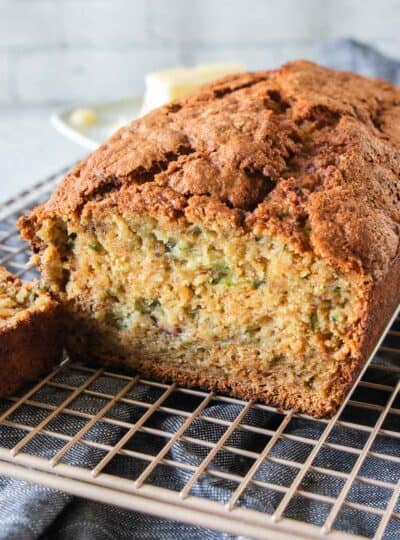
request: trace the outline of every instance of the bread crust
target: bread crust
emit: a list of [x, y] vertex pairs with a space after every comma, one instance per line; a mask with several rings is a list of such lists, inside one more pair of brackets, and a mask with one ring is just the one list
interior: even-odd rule
[[312, 250], [341, 269], [354, 269], [379, 279], [384, 276], [398, 251], [400, 212], [398, 201], [400, 170], [400, 90], [389, 83], [349, 73], [330, 70], [305, 61], [290, 62], [278, 70], [232, 76], [205, 87], [195, 95], [163, 107], [121, 129], [96, 151], [76, 166], [66, 177], [49, 201], [19, 222], [22, 233], [38, 251], [40, 244], [34, 232], [46, 216], [57, 215], [70, 219], [80, 215], [87, 203], [125, 204], [129, 209], [156, 213], [174, 220], [196, 208], [206, 221], [215, 204], [223, 208], [233, 226], [249, 229], [259, 226], [286, 236], [301, 249]]
[[289, 242], [298, 253], [310, 253], [329, 262], [338, 272], [359, 274], [368, 289], [358, 327], [358, 350], [338, 365], [328, 398], [320, 400], [288, 393], [283, 388], [271, 394], [246, 381], [234, 381], [176, 369], [160, 363], [141, 362], [141, 370], [148, 375], [189, 385], [198, 385], [230, 393], [243, 398], [261, 399], [273, 404], [320, 416], [331, 415], [355, 379], [400, 300], [399, 255], [400, 211], [400, 90], [387, 82], [323, 68], [308, 61], [291, 62], [278, 70], [229, 77], [203, 88], [195, 95], [163, 107], [121, 129], [107, 142], [70, 172], [47, 203], [20, 220], [21, 233], [38, 253], [46, 246], [36, 232], [47, 217], [89, 224], [91, 211], [145, 214], [175, 224], [179, 222], [199, 222], [216, 226], [228, 235], [246, 232], [271, 234]]
[[[340, 395], [322, 400], [320, 396], [310, 394], [306, 396], [288, 391], [284, 388], [275, 387], [273, 392], [260, 385], [253, 384], [247, 380], [240, 380], [222, 376], [215, 376], [207, 372], [182, 369], [162, 361], [151, 361], [147, 360], [136, 362], [134, 366], [130, 366], [128, 361], [121, 361], [121, 358], [109, 355], [103, 356], [95, 352], [89, 356], [91, 364], [97, 366], [107, 366], [132, 373], [132, 369], [145, 377], [167, 383], [175, 383], [184, 387], [200, 388], [207, 391], [215, 391], [240, 399], [266, 403], [271, 406], [275, 406], [280, 410], [292, 410], [298, 413], [306, 413], [317, 418], [331, 417], [337, 409], [338, 402], [335, 398], [340, 399], [344, 396], [340, 387]], [[81, 355], [77, 350], [71, 348], [70, 353], [71, 358], [79, 362], [83, 361], [87, 363], [88, 356]]]
[[[22, 311], [10, 321], [3, 322], [0, 328], [0, 399], [11, 395], [28, 383], [33, 381], [53, 368], [60, 359], [62, 344], [60, 323], [61, 319], [61, 308], [57, 302], [49, 298], [44, 307], [40, 308], [29, 307]], [[20, 282], [13, 275], [0, 268], [1, 280], [6, 279]]]
[[[371, 289], [368, 304], [361, 329], [361, 333], [362, 337], [360, 345], [360, 359], [358, 363], [358, 372], [364, 363], [370, 356], [387, 325], [399, 306], [400, 292], [400, 253], [392, 262], [384, 279], [374, 283]], [[354, 379], [354, 375], [350, 374], [350, 379]]]

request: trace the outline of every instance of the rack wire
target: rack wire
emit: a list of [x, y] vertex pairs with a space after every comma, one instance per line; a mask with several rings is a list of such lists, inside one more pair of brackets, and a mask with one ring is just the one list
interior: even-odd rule
[[[305, 538], [398, 538], [400, 533], [400, 363], [400, 319], [395, 314], [371, 361], [346, 402], [331, 420], [316, 420], [310, 417], [201, 390], [187, 389], [117, 372], [91, 368], [66, 361], [46, 377], [20, 395], [0, 402], [0, 474], [34, 482], [106, 503], [248, 537], [264, 539]], [[31, 278], [37, 272], [29, 264], [29, 248], [19, 237], [15, 223], [20, 214], [48, 197], [64, 170], [0, 205], [0, 263], [24, 278]], [[123, 406], [135, 414], [124, 417], [112, 412]], [[186, 451], [195, 446], [197, 460], [186, 459]], [[362, 531], [354, 531], [354, 517], [366, 524]], [[179, 482], [168, 485], [171, 471], [179, 475]], [[201, 438], [197, 430], [199, 423], [204, 427]], [[72, 418], [73, 430], [64, 429]], [[167, 420], [157, 423], [153, 419], [160, 416]]]

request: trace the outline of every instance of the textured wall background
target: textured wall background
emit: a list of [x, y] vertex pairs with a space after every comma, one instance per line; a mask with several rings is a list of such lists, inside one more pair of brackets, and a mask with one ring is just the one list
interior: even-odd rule
[[298, 57], [314, 58], [317, 41], [350, 36], [373, 44], [387, 54], [400, 57], [400, 2], [396, 0], [0, 0], [0, 103], [5, 105], [59, 103], [76, 102], [138, 94], [143, 90], [143, 75], [149, 70], [183, 64], [224, 60], [243, 60], [249, 69], [275, 66], [286, 60]]

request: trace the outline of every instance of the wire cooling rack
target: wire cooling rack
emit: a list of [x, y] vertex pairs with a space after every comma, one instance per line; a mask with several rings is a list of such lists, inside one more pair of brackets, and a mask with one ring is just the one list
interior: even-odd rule
[[[265, 539], [302, 538], [400, 538], [400, 363], [400, 320], [394, 316], [384, 340], [347, 401], [332, 420], [322, 420], [199, 390], [186, 389], [116, 372], [94, 369], [66, 362], [23, 394], [0, 402], [0, 474], [39, 483], [77, 495], [135, 510], [247, 537]], [[36, 273], [28, 264], [29, 248], [19, 237], [14, 223], [20, 214], [48, 197], [63, 171], [0, 206], [0, 263], [19, 275], [30, 278]]]

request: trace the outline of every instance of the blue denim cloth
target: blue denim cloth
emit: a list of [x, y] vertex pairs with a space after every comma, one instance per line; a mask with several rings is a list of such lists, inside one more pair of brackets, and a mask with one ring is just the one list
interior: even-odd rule
[[[37, 485], [2, 477], [0, 481], [0, 539], [30, 540], [40, 538], [44, 539], [73, 540], [79, 539], [96, 540], [135, 538], [154, 540], [167, 539], [220, 539], [233, 537], [221, 533], [114, 507], [75, 497]], [[319, 62], [329, 66], [387, 79], [400, 85], [400, 62], [387, 58], [372, 48], [350, 40], [321, 45], [317, 58]], [[296, 496], [286, 509], [285, 516], [322, 525], [329, 511], [327, 504]], [[339, 514], [335, 527], [355, 534], [372, 536], [379, 519], [373, 514], [366, 515], [348, 507]], [[282, 494], [251, 484], [239, 500], [239, 505], [270, 513], [278, 506]], [[192, 494], [223, 502], [227, 502], [235, 487], [228, 481], [206, 474], [203, 479], [195, 484]], [[396, 482], [400, 480], [400, 464], [368, 456], [362, 465], [361, 476]], [[348, 496], [348, 500], [384, 508], [390, 495], [383, 487], [355, 482]], [[265, 461], [260, 467], [254, 478], [276, 485], [289, 486], [298, 470], [283, 464]], [[343, 479], [309, 471], [302, 483], [302, 489], [336, 497], [343, 485]], [[314, 465], [349, 473], [358, 455], [325, 448], [319, 452]], [[185, 469], [157, 467], [149, 479], [150, 483], [178, 491], [185, 485], [190, 475]], [[281, 438], [271, 450], [271, 455], [291, 461], [304, 462], [310, 450], [309, 444]], [[182, 463], [198, 465], [208, 452], [204, 447], [179, 440], [171, 449], [168, 458]], [[251, 465], [251, 460], [225, 451], [217, 453], [214, 463], [219, 469], [243, 476]], [[102, 457], [102, 451], [85, 445], [75, 445], [65, 456], [65, 463], [95, 465]], [[330, 440], [345, 446], [362, 448], [369, 433], [338, 426], [332, 433]], [[135, 479], [147, 464], [138, 459], [125, 459], [115, 458], [109, 465], [107, 472]], [[262, 435], [243, 430], [233, 433], [229, 445], [261, 452], [267, 441]], [[219, 439], [223, 432], [223, 427], [198, 419], [190, 426], [187, 435], [210, 441]], [[291, 422], [288, 427], [291, 433], [310, 439], [318, 439], [324, 424], [298, 419]], [[122, 429], [99, 422], [89, 433], [91, 440], [113, 444], [123, 435]], [[166, 441], [137, 433], [128, 444], [130, 449], [156, 454]], [[245, 420], [248, 424], [275, 430], [278, 414], [252, 409]], [[48, 457], [56, 452], [54, 439], [42, 436], [34, 438], [24, 450]], [[238, 414], [238, 405], [216, 402], [206, 409], [206, 415], [231, 420]], [[399, 438], [378, 437], [374, 443], [376, 452], [400, 456]], [[157, 414], [151, 421], [153, 427], [173, 432], [181, 425], [182, 417]], [[53, 428], [67, 434], [74, 434], [81, 428], [78, 416], [55, 419]], [[374, 412], [348, 407], [344, 413], [350, 422], [374, 423]], [[114, 418], [135, 422], [140, 412], [134, 408], [121, 404], [115, 407]], [[0, 425], [0, 445], [12, 447], [18, 440], [18, 433]], [[43, 411], [37, 410], [34, 418], [31, 410], [20, 410], [15, 413], [15, 418], [26, 424], [37, 424]], [[400, 522], [391, 522], [384, 538], [400, 538]], [[83, 410], [96, 411], [96, 399], [89, 397], [76, 405]], [[147, 388], [132, 389], [136, 399], [146, 399]], [[379, 403], [379, 393], [368, 388], [365, 400], [375, 399]], [[43, 395], [42, 399], [57, 402], [57, 390], [53, 389], [55, 395]], [[190, 410], [192, 397], [186, 396], [184, 407]], [[385, 358], [380, 361], [395, 363], [395, 359]], [[0, 403], [0, 413], [7, 405]]]

